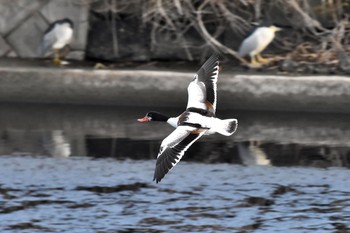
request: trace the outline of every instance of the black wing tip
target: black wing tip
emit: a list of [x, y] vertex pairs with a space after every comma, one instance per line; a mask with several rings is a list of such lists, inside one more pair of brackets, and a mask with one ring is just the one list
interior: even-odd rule
[[203, 69], [207, 71], [208, 71], [219, 65], [219, 55], [215, 53], [211, 55], [205, 62], [202, 66]]
[[157, 161], [156, 167], [154, 173], [153, 181], [156, 181], [156, 183], [159, 183], [165, 176], [169, 171], [169, 170], [171, 170], [166, 168], [164, 162], [165, 164], [165, 161], [159, 162], [158, 158]]
[[161, 180], [162, 179], [158, 179], [154, 178], [153, 181], [154, 181], [158, 184]]
[[166, 152], [163, 153], [166, 153], [165, 156], [166, 157], [161, 158], [163, 159], [157, 158], [156, 167], [154, 173], [153, 181], [156, 181], [156, 183], [159, 183], [171, 169], [173, 167], [171, 164], [170, 159], [169, 161], [169, 156], [171, 156], [171, 154]]
[[164, 177], [164, 175], [162, 176], [157, 175], [157, 173], [155, 173], [153, 179], [153, 181], [156, 181], [154, 182], [159, 183]]
[[161, 162], [160, 164], [156, 164], [156, 166], [154, 174], [153, 181], [157, 181], [155, 182], [158, 183], [168, 174], [168, 172], [172, 169], [167, 166], [166, 167], [165, 161]]
[[220, 57], [219, 53], [213, 52], [215, 53], [211, 53], [213, 54], [209, 57], [212, 57], [217, 60], [221, 59], [220, 58]]
[[211, 62], [209, 63], [218, 62], [219, 62], [220, 57], [218, 53], [214, 53], [206, 60], [209, 61]]

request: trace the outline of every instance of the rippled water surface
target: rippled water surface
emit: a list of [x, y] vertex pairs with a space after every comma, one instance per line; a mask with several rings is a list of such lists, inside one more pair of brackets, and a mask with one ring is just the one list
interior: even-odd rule
[[[283, 232], [350, 232], [350, 164], [350, 135], [349, 116], [329, 114], [293, 114], [222, 111], [220, 117], [238, 117], [240, 129], [231, 137], [214, 136], [203, 138], [191, 147], [183, 160], [158, 184], [152, 182], [155, 159], [161, 140], [173, 129], [163, 124], [142, 124], [135, 121], [149, 110], [124, 108], [0, 104], [0, 232]], [[179, 113], [177, 109], [161, 109], [170, 114]]]

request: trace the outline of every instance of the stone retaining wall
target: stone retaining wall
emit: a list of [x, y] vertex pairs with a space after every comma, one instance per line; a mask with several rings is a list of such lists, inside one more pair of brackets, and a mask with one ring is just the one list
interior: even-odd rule
[[[0, 67], [0, 101], [75, 104], [117, 105], [122, 106], [148, 106], [185, 108], [187, 101], [187, 86], [193, 78], [193, 72], [180, 72], [173, 70], [172, 72], [144, 70], [107, 70], [44, 68], [40, 67]], [[350, 113], [350, 79], [342, 76], [325, 76], [299, 77], [264, 75], [239, 75], [227, 72], [220, 75], [218, 86], [218, 108], [222, 110], [229, 109], [292, 111], [317, 112], [333, 112]]]

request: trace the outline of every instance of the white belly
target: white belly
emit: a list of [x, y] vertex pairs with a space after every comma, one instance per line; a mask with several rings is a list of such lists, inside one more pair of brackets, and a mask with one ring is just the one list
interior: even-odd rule
[[187, 119], [186, 122], [194, 124], [199, 124], [204, 128], [208, 128], [208, 129], [212, 128], [212, 127], [214, 123], [216, 118], [211, 117], [207, 117], [202, 115], [198, 113], [190, 113], [188, 117], [188, 121]]
[[56, 42], [52, 45], [53, 49], [62, 49], [65, 45], [69, 44], [71, 40], [73, 35], [73, 31], [72, 28], [69, 27], [68, 24], [64, 24], [60, 25], [56, 25], [54, 30], [55, 32]]
[[222, 120], [218, 118], [214, 117], [209, 117], [203, 116], [197, 113], [190, 113], [189, 117], [188, 118], [185, 122], [191, 123], [194, 124], [198, 124], [203, 128], [205, 128], [209, 130], [204, 134], [209, 134], [218, 133], [223, 135], [228, 136], [232, 135], [235, 131], [237, 127], [237, 120], [235, 119], [228, 119]]

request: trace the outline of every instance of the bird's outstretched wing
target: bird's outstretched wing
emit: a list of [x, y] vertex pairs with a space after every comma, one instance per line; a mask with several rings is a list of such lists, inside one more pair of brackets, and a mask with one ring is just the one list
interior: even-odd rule
[[215, 114], [217, 99], [217, 82], [219, 70], [219, 63], [217, 55], [212, 55], [202, 66], [195, 75], [195, 79], [189, 84], [188, 89], [188, 101], [187, 108], [198, 108], [202, 109], [207, 110]]
[[170, 135], [163, 140], [157, 158], [156, 166], [153, 180], [154, 180], [158, 183], [180, 160], [184, 154], [187, 149], [207, 131], [207, 130], [188, 125], [181, 125], [176, 128]]

